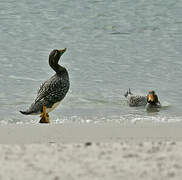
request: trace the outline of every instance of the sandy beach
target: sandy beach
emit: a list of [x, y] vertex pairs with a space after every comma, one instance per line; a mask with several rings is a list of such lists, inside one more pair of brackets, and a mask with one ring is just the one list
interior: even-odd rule
[[75, 123], [55, 124], [23, 124], [1, 125], [0, 128], [0, 144], [28, 144], [51, 143], [84, 143], [89, 141], [94, 142], [104, 142], [109, 143], [120, 142], [124, 140], [135, 140], [133, 141], [150, 140], [182, 140], [182, 123], [154, 123], [151, 122], [147, 123], [138, 123], [134, 124], [130, 123], [125, 123], [121, 124], [115, 123], [102, 123], [96, 124], [92, 123], [84, 124], [86, 123], [79, 124]]
[[0, 165], [1, 169], [0, 174], [0, 179], [25, 179], [27, 180], [35, 178], [39, 180], [44, 179], [64, 180], [81, 179], [85, 180], [98, 179], [105, 179], [107, 180], [114, 179], [179, 179], [182, 175], [182, 157], [181, 153], [182, 149], [182, 123], [156, 124], [152, 123], [140, 124], [107, 124], [63, 124], [43, 125], [39, 124], [29, 125], [8, 125], [0, 126], [0, 150], [1, 158]]

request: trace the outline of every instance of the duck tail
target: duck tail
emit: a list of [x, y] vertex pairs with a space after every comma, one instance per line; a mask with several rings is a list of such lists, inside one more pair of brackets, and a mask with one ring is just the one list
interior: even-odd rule
[[131, 89], [129, 87], [128, 91], [123, 95], [126, 97], [129, 95], [134, 95], [131, 93]]
[[41, 112], [41, 106], [42, 108], [41, 104], [38, 104], [32, 103], [30, 107], [26, 110], [22, 111], [20, 110], [19, 112], [25, 115], [34, 115], [42, 113]]
[[132, 96], [131, 89], [129, 87], [128, 94], [131, 94]]
[[25, 115], [30, 115], [31, 113], [31, 112], [27, 110], [28, 111], [18, 111], [21, 113]]

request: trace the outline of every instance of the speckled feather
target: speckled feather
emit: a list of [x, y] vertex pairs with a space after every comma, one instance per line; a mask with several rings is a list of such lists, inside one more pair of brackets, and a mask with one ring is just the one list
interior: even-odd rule
[[52, 107], [54, 103], [61, 101], [65, 96], [68, 91], [69, 87], [69, 77], [67, 71], [62, 75], [56, 74], [46, 81], [41, 85], [36, 98], [34, 102], [32, 104], [29, 109], [29, 113], [30, 112], [37, 114], [41, 113], [42, 111], [43, 106], [47, 106], [45, 107], [50, 108]]
[[135, 95], [132, 94], [130, 88], [125, 94], [124, 96], [127, 98], [127, 103], [128, 101], [129, 106], [134, 107], [141, 106], [145, 106], [147, 103], [147, 96]]
[[147, 103], [147, 97], [146, 96], [134, 95], [129, 95], [128, 98], [128, 102], [129, 106], [135, 107], [138, 106], [145, 106]]
[[29, 109], [25, 111], [20, 111], [21, 113], [26, 115], [31, 114], [38, 114], [42, 113], [43, 109], [43, 106], [46, 106], [48, 112], [52, 111], [60, 102], [65, 96], [67, 93], [69, 89], [70, 84], [69, 81], [69, 76], [67, 71], [66, 68], [63, 67], [58, 64], [58, 62], [61, 56], [66, 50], [66, 48], [62, 50], [52, 50], [49, 56], [49, 64], [52, 69], [57, 73], [41, 85], [38, 91], [37, 96], [35, 100], [31, 105]]
[[41, 85], [39, 91], [38, 89], [38, 94], [36, 99], [35, 102], [42, 100], [42, 99], [50, 101], [53, 100], [54, 102], [59, 101], [61, 101], [63, 99], [67, 92], [69, 87], [68, 85], [69, 83], [69, 79], [67, 73], [66, 75], [58, 76], [56, 73], [55, 75], [50, 78], [50, 79], [46, 81]]

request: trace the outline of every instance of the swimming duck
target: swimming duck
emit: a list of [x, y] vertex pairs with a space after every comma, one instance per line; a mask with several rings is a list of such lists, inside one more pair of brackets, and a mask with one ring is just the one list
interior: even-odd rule
[[148, 95], [147, 96], [147, 105], [146, 106], [147, 110], [151, 109], [160, 108], [161, 106], [161, 104], [156, 93], [154, 92], [156, 91], [149, 91]]
[[127, 101], [129, 105], [129, 106], [134, 107], [141, 106], [145, 106], [147, 103], [147, 96], [135, 95], [132, 94], [130, 88], [124, 95], [127, 99]]
[[35, 100], [31, 105], [28, 110], [24, 111], [19, 111], [23, 114], [28, 115], [36, 115], [40, 114], [41, 119], [40, 119], [39, 123], [48, 123], [50, 122], [48, 113], [55, 109], [66, 95], [69, 89], [70, 84], [69, 81], [69, 76], [67, 71], [66, 68], [58, 64], [59, 59], [66, 50], [66, 49], [67, 48], [58, 50], [56, 49], [52, 50], [49, 56], [49, 64], [52, 69], [56, 72], [52, 77], [43, 83], [38, 91], [37, 96]]

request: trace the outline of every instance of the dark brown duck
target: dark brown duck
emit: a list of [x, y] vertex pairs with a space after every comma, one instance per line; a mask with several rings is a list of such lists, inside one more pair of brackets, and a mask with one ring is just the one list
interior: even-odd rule
[[51, 78], [46, 81], [41, 85], [34, 102], [31, 105], [28, 110], [24, 111], [19, 111], [23, 114], [28, 115], [36, 115], [41, 114], [41, 118], [39, 122], [42, 123], [49, 123], [49, 117], [48, 113], [55, 109], [63, 99], [66, 95], [69, 89], [70, 84], [69, 80], [69, 76], [67, 71], [66, 68], [58, 64], [58, 62], [61, 56], [66, 50], [66, 49], [67, 48], [58, 50], [56, 49], [52, 51], [49, 56], [49, 64], [52, 69], [56, 72]]

